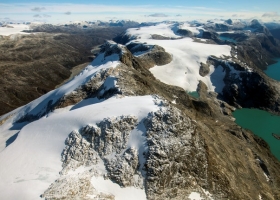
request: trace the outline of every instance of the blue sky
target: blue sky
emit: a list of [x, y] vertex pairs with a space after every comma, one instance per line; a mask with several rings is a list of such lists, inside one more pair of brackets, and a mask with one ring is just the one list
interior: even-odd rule
[[275, 21], [280, 22], [280, 13], [278, 13], [278, 8], [280, 8], [280, 0], [201, 0], [190, 1], [184, 0], [163, 0], [159, 1], [143, 0], [136, 1], [128, 0], [121, 0], [117, 1], [109, 0], [94, 0], [79, 1], [69, 0], [62, 0], [58, 1], [52, 0], [29, 1], [11, 0], [0, 0], [0, 21], [4, 19], [15, 20], [40, 21], [53, 22], [64, 22], [76, 20], [98, 20], [121, 19], [128, 19], [140, 21], [183, 20], [225, 18], [234, 18], [249, 19], [256, 18], [265, 21]]

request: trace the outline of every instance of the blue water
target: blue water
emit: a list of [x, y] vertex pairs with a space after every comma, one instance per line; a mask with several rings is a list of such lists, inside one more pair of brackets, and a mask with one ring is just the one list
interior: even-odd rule
[[268, 76], [278, 81], [280, 81], [280, 58], [276, 58], [278, 59], [274, 59], [278, 62], [274, 64], [268, 66], [267, 70], [264, 71]]
[[257, 109], [249, 109], [243, 108], [236, 110], [233, 114], [233, 115], [236, 119], [236, 123], [242, 127], [250, 130], [256, 135], [257, 135], [263, 139], [269, 144], [271, 152], [272, 152], [279, 161], [280, 159], [280, 140], [276, 139], [272, 134], [273, 133], [280, 135], [280, 116], [272, 115], [268, 112]]
[[226, 40], [230, 42], [236, 43], [237, 41], [231, 38], [223, 36], [219, 36], [219, 40], [220, 39], [224, 41], [226, 41]]
[[199, 98], [199, 95], [197, 91], [192, 91], [194, 92], [188, 92], [188, 94], [195, 98]]

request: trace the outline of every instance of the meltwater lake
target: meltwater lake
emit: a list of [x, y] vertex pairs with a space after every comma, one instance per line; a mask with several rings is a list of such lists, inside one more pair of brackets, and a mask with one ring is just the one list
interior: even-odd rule
[[219, 36], [219, 39], [225, 41], [234, 42], [232, 43], [237, 43], [237, 41], [236, 40], [229, 37], [223, 36]]
[[278, 59], [274, 59], [278, 62], [274, 64], [268, 66], [267, 70], [264, 71], [268, 76], [278, 81], [280, 81], [280, 58], [276, 58]]
[[[233, 114], [236, 119], [236, 123], [242, 127], [250, 130], [256, 135], [257, 135], [262, 138], [269, 144], [271, 151], [279, 161], [280, 159], [280, 140], [276, 139], [272, 134], [275, 134], [280, 136], [280, 116], [272, 115], [271, 113], [257, 109], [247, 109], [243, 108], [235, 111]], [[274, 59], [278, 61], [278, 62], [272, 65], [268, 66], [267, 70], [265, 72], [268, 76], [276, 80], [280, 81], [280, 58], [277, 58], [279, 59]]]
[[199, 98], [199, 95], [197, 91], [192, 91], [194, 92], [188, 92], [189, 95], [195, 98]]
[[268, 112], [257, 109], [249, 109], [243, 108], [235, 111], [233, 114], [236, 119], [236, 123], [242, 127], [250, 130], [256, 135], [257, 135], [263, 139], [269, 144], [271, 151], [279, 161], [280, 159], [280, 140], [276, 139], [272, 134], [272, 133], [280, 135], [280, 116], [272, 115]]

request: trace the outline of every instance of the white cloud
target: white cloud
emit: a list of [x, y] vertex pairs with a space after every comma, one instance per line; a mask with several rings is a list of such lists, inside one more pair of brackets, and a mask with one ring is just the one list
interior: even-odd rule
[[45, 14], [43, 14], [43, 17], [47, 18], [51, 17], [51, 15]]
[[[182, 21], [200, 19], [204, 20], [218, 18], [223, 15], [225, 19], [232, 17], [237, 17], [241, 19], [251, 18], [258, 15], [258, 19], [261, 19], [265, 12], [256, 10], [246, 11], [239, 11], [231, 12], [226, 9], [218, 9], [214, 7], [210, 8], [204, 7], [169, 6], [151, 5], [141, 5], [137, 6], [121, 5], [108, 5], [86, 4], [56, 3], [50, 3], [38, 4], [34, 3], [16, 4], [8, 4], [0, 3], [0, 17], [8, 17], [15, 20], [33, 20], [34, 12], [43, 12], [43, 14], [51, 16], [51, 17], [40, 15], [49, 22], [56, 23], [79, 20], [104, 20], [116, 18], [117, 19], [128, 19], [143, 22], [148, 20], [152, 22], [164, 17], [167, 20], [180, 20]], [[181, 13], [185, 14], [179, 17], [175, 16]], [[273, 19], [268, 17], [262, 19]], [[74, 10], [76, 12], [69, 12]], [[268, 16], [266, 12], [265, 16]], [[148, 19], [147, 16], [151, 16]], [[270, 16], [272, 16], [270, 12]]]
[[47, 9], [44, 7], [33, 7], [35, 8], [31, 8], [31, 11], [38, 12], [40, 12]]
[[261, 16], [264, 17], [270, 17], [268, 18], [279, 17], [280, 15], [276, 12], [268, 12], [266, 13], [265, 13]]
[[163, 13], [156, 13], [148, 15], [148, 17], [167, 17], [169, 16]]
[[32, 16], [35, 18], [42, 18], [42, 16], [38, 14]]

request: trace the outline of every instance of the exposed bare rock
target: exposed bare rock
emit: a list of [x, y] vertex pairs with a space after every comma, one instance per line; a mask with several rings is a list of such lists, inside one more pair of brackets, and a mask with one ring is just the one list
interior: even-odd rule
[[139, 53], [149, 51], [156, 45], [151, 45], [139, 43], [140, 42], [134, 41], [136, 42], [131, 42], [127, 45], [126, 46], [132, 54], [138, 53], [141, 52]]
[[172, 57], [169, 53], [165, 52], [165, 49], [159, 46], [156, 45], [152, 47], [151, 51], [148, 52], [143, 55], [139, 56], [139, 58], [145, 66], [145, 67], [150, 68], [154, 67], [155, 65], [162, 66], [160, 65], [165, 65], [171, 62], [172, 61]]
[[62, 159], [64, 168], [73, 160], [79, 163], [76, 164], [69, 167], [75, 169], [81, 165], [89, 166], [94, 165], [98, 163], [98, 159], [102, 159], [107, 155], [114, 153], [120, 154], [122, 150], [126, 149], [127, 145], [128, 138], [131, 131], [135, 127], [137, 119], [135, 117], [131, 117], [122, 117], [114, 119], [105, 119], [99, 123], [95, 126], [88, 125], [83, 128], [78, 132], [74, 131], [69, 135], [65, 142], [66, 146], [62, 153]]
[[200, 63], [200, 65], [199, 74], [203, 77], [207, 75], [210, 71], [210, 69], [209, 65], [204, 63]]
[[196, 124], [177, 109], [168, 106], [154, 113], [153, 113], [146, 119], [145, 123], [147, 130], [147, 137], [149, 149], [147, 156], [147, 164], [146, 162], [147, 174], [146, 184], [147, 190], [147, 195], [148, 199], [183, 199], [194, 190], [198, 190], [199, 186], [203, 186], [207, 185], [207, 156], [204, 141], [201, 137], [200, 133], [196, 131]]
[[94, 173], [90, 171], [84, 173], [75, 175], [71, 175], [66, 177], [62, 177], [57, 180], [40, 196], [46, 200], [58, 200], [65, 199], [74, 200], [79, 199], [88, 200], [92, 199], [97, 200], [114, 200], [115, 198], [113, 195], [109, 194], [105, 194], [101, 192], [96, 191], [95, 189], [90, 182], [91, 178], [92, 178]]
[[65, 178], [61, 178], [51, 185], [44, 193], [44, 194], [40, 196], [47, 200], [69, 199], [91, 199], [86, 195], [94, 194], [94, 189], [91, 184], [90, 182], [91, 176], [86, 176], [82, 177], [76, 176], [68, 177], [67, 179]]
[[137, 120], [135, 117], [129, 116], [127, 117], [122, 117], [118, 118], [114, 119], [116, 120], [106, 119], [99, 123], [97, 125], [98, 128], [96, 129], [92, 127], [85, 128], [86, 134], [92, 134], [92, 136], [91, 140], [94, 144], [94, 149], [98, 152], [101, 157], [103, 157], [112, 153], [115, 152], [118, 154], [124, 149], [126, 149], [129, 135], [136, 125]]
[[159, 40], [170, 40], [171, 38], [170, 37], [166, 37], [161, 35], [156, 34], [152, 34], [151, 37], [152, 39]]
[[84, 99], [89, 98], [93, 98], [97, 97], [97, 98], [101, 99], [105, 98], [106, 99], [114, 95], [115, 94], [119, 93], [119, 92], [118, 88], [105, 88], [104, 82], [105, 84], [106, 80], [112, 79], [111, 75], [113, 75], [113, 70], [114, 69], [110, 68], [108, 69], [100, 70], [92, 76], [90, 80], [83, 85], [78, 88], [71, 93], [64, 96], [57, 102], [56, 101], [54, 109], [61, 108], [71, 105], [74, 105]]
[[61, 156], [62, 158], [61, 159], [63, 163], [63, 169], [60, 174], [67, 174], [68, 171], [72, 169], [77, 169], [80, 165], [88, 166], [97, 164], [100, 160], [98, 153], [93, 149], [91, 143], [87, 141], [87, 140], [83, 135], [76, 131], [73, 131], [68, 137], [65, 142], [66, 146], [63, 151]]
[[[103, 175], [115, 182], [124, 187], [129, 186], [134, 186], [143, 188], [143, 183], [140, 172], [137, 176], [141, 177], [136, 181], [134, 177], [139, 165], [137, 149], [129, 148], [127, 150], [127, 144], [130, 133], [136, 126], [137, 119], [132, 116], [124, 116], [113, 119], [105, 119], [94, 126], [87, 125], [78, 131], [71, 132], [65, 142], [66, 146], [61, 154], [62, 166], [61, 177], [46, 190], [42, 196], [43, 197], [48, 200], [61, 199], [91, 199], [86, 195], [96, 195], [95, 199], [114, 199], [114, 196], [101, 193], [95, 190], [90, 181], [93, 176], [98, 176]], [[69, 171], [73, 171], [80, 167], [90, 167], [91, 169], [75, 175], [68, 174]], [[106, 167], [108, 174], [102, 174], [98, 169], [97, 165]]]
[[179, 29], [175, 32], [177, 32], [177, 34], [187, 37], [192, 37], [193, 35], [194, 34], [190, 31], [186, 29]]
[[133, 148], [129, 148], [121, 155], [117, 155], [115, 158], [111, 159], [106, 159], [105, 157], [105, 164], [108, 171], [108, 175], [107, 176], [113, 181], [117, 183], [122, 187], [132, 186], [141, 187], [143, 190], [143, 182], [139, 184], [135, 185], [135, 182], [134, 177], [137, 170], [139, 166], [138, 154], [139, 154], [137, 150]]

